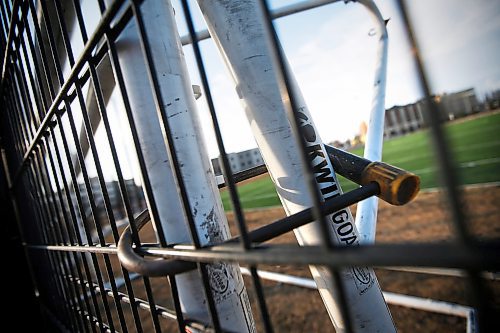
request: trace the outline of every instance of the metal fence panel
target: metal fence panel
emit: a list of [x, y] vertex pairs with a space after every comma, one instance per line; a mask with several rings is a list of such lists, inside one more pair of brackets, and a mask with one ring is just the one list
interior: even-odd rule
[[[166, 110], [173, 85], [161, 78], [164, 68], [156, 52], [158, 40], [152, 32], [154, 1], [97, 1], [98, 13], [90, 13], [87, 1], [48, 1], [14, 0], [1, 3], [1, 25], [2, 75], [1, 148], [9, 189], [37, 296], [46, 316], [61, 330], [85, 332], [110, 331], [178, 330], [183, 331], [255, 331], [254, 319], [268, 333], [274, 329], [257, 267], [263, 264], [316, 265], [327, 276], [332, 277], [335, 300], [329, 311], [338, 311], [336, 327], [347, 332], [360, 331], [358, 307], [354, 308], [344, 271], [350, 270], [371, 275], [371, 267], [390, 266], [413, 266], [455, 268], [465, 271], [480, 329], [485, 331], [497, 324], [490, 295], [481, 275], [485, 270], [496, 271], [500, 268], [498, 241], [478, 242], [470, 234], [457, 187], [457, 178], [436, 106], [432, 97], [416, 41], [404, 2], [398, 3], [415, 56], [419, 81], [426, 98], [426, 108], [442, 183], [445, 188], [456, 239], [450, 243], [397, 244], [342, 246], [332, 241], [327, 221], [332, 214], [368, 197], [380, 194], [381, 188], [378, 183], [364, 183], [357, 189], [324, 201], [310, 156], [307, 127], [302, 125], [305, 113], [273, 25], [273, 19], [335, 1], [306, 1], [277, 10], [270, 10], [265, 0], [253, 2], [263, 19], [261, 29], [268, 38], [263, 42], [270, 50], [285, 104], [281, 107], [289, 112], [290, 126], [297, 147], [295, 151], [306, 188], [301, 194], [312, 208], [288, 209], [289, 216], [257, 230], [249, 231], [235, 183], [266, 171], [264, 166], [233, 174], [225, 148], [199, 43], [208, 32], [196, 32], [188, 1], [181, 1], [183, 19], [187, 22], [188, 36], [173, 38], [174, 55], [185, 44], [191, 44], [211, 117], [225, 181], [238, 227], [238, 236], [230, 240], [221, 220], [225, 220], [207, 155], [201, 142], [180, 145], [179, 128], [186, 129], [180, 134], [195, 137], [198, 124], [190, 118], [182, 125]], [[316, 220], [320, 239], [303, 246], [260, 244], [294, 229], [307, 225]], [[215, 224], [203, 225], [197, 219], [197, 203], [193, 198], [196, 191], [208, 202], [207, 193], [218, 210]], [[345, 174], [352, 157], [322, 146], [330, 167]], [[249, 264], [250, 288], [256, 309], [252, 309], [237, 264]], [[156, 303], [160, 292], [171, 296], [168, 306]], [[142, 228], [154, 228], [155, 239], [145, 239]], [[135, 164], [141, 179], [131, 180], [129, 176]], [[192, 87], [179, 75], [184, 94]], [[184, 237], [171, 237], [180, 227], [185, 229]], [[164, 168], [155, 169], [155, 158], [164, 162]], [[149, 150], [151, 141], [158, 143], [158, 151]], [[371, 161], [356, 159], [354, 163], [365, 166]], [[147, 111], [143, 110], [142, 98], [149, 99]], [[194, 102], [194, 96], [187, 94], [189, 108]], [[197, 285], [192, 301], [186, 298]], [[208, 184], [205, 193], [200, 189], [204, 180]], [[234, 284], [235, 295], [225, 291]], [[190, 170], [184, 164], [198, 162]], [[200, 0], [201, 7], [214, 5]], [[360, 1], [370, 7], [372, 1]], [[162, 8], [171, 8], [167, 1]], [[154, 126], [146, 123], [153, 118]]]

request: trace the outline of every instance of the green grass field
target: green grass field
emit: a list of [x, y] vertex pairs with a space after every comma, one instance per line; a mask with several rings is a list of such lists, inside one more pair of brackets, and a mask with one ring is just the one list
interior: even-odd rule
[[[453, 154], [454, 160], [457, 166], [460, 184], [473, 184], [500, 181], [500, 113], [495, 113], [464, 121], [459, 121], [445, 125], [446, 132]], [[439, 186], [439, 181], [437, 173], [437, 166], [428, 129], [407, 135], [384, 141], [383, 161], [414, 173], [421, 177], [421, 188], [431, 188]], [[280, 203], [270, 177], [264, 177], [237, 187], [244, 208], [254, 208], [279, 205]], [[345, 192], [358, 186], [339, 175], [340, 184]], [[228, 193], [223, 190], [222, 197], [224, 205], [228, 210], [229, 204]], [[362, 156], [364, 150], [360, 148], [350, 152]]]

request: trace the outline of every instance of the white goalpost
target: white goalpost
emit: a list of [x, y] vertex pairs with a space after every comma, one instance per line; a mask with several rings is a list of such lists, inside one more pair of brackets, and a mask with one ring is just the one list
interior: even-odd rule
[[[149, 177], [152, 184], [153, 196], [158, 205], [159, 216], [167, 244], [191, 244], [192, 241], [172, 164], [172, 153], [176, 153], [181, 174], [188, 196], [191, 211], [185, 213], [193, 215], [200, 246], [218, 243], [230, 238], [229, 228], [201, 132], [195, 101], [174, 17], [173, 8], [169, 1], [146, 0], [140, 7], [144, 21], [147, 35], [161, 92], [164, 115], [159, 114], [160, 110], [155, 105], [139, 39], [135, 22], [128, 25], [117, 41], [116, 45], [126, 87], [129, 95], [130, 103]], [[238, 265], [225, 263], [207, 265], [212, 296], [216, 306], [222, 329], [240, 332], [255, 332], [255, 327], [247, 294]], [[209, 324], [210, 318], [200, 276], [198, 270], [176, 275], [181, 307], [186, 316]], [[160, 122], [163, 116], [168, 120], [175, 152], [169, 151], [165, 131]]]
[[[310, 207], [312, 203], [304, 176], [299, 153], [287, 113], [286, 105], [288, 100], [275, 58], [276, 54], [269, 43], [271, 37], [265, 27], [265, 19], [261, 4], [257, 1], [215, 1], [197, 0], [205, 18], [211, 35], [214, 39], [235, 81], [235, 87], [243, 105], [254, 135], [285, 211], [289, 215]], [[355, 267], [342, 270], [340, 274], [345, 290], [349, 311], [354, 320], [353, 324], [356, 331], [377, 332], [392, 332], [396, 331], [373, 270], [366, 267]], [[331, 164], [299, 89], [290, 72], [295, 97], [299, 105], [298, 115], [305, 138], [310, 162], [313, 166], [315, 180], [324, 200], [337, 196], [342, 193]], [[331, 271], [327, 267], [309, 266], [333, 324], [338, 332], [344, 332], [345, 326], [340, 311]], [[360, 239], [350, 212], [348, 208], [326, 216], [334, 244], [344, 246], [358, 246]], [[296, 237], [300, 245], [319, 245], [322, 238], [320, 225], [313, 223], [295, 230]]]

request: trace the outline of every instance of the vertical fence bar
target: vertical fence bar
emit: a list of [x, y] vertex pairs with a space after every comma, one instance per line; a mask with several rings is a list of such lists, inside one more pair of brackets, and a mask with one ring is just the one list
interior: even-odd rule
[[16, 112], [17, 120], [24, 140], [25, 146], [23, 153], [26, 151], [26, 148], [31, 140], [32, 136], [31, 132], [31, 128], [29, 127], [25, 118], [25, 112], [27, 112], [28, 106], [22, 107], [26, 105], [26, 101], [25, 97], [23, 93], [24, 92], [19, 85], [18, 78], [18, 72], [15, 68], [10, 70], [9, 69], [10, 81], [14, 88], [17, 92], [17, 94], [13, 94], [13, 96], [18, 112]]
[[[12, 89], [11, 92], [12, 93], [4, 95], [4, 101], [7, 107], [6, 110], [6, 116], [10, 124], [11, 133], [15, 139], [15, 149], [18, 154], [17, 159], [18, 165], [14, 166], [17, 167], [22, 163], [25, 147], [25, 142], [22, 131], [16, 117], [17, 113], [17, 105], [14, 100], [14, 93]], [[5, 83], [12, 87], [12, 83], [9, 79], [9, 81]]]
[[[84, 222], [86, 215], [82, 198], [76, 175], [72, 166], [71, 154], [67, 140], [66, 133], [64, 129], [64, 125], [59, 114], [57, 114], [56, 117], [61, 140], [63, 144], [64, 154], [66, 161], [66, 165], [68, 165], [71, 178], [71, 183], [74, 189], [80, 218], [75, 220], [75, 228], [79, 233], [81, 238], [86, 237], [87, 245], [93, 245], [92, 236], [87, 224]], [[85, 258], [83, 261], [84, 268], [86, 272], [87, 281], [93, 281], [93, 275], [99, 280], [103, 286], [102, 279], [96, 256], [93, 252], [89, 254], [84, 254]], [[100, 311], [95, 292], [91, 287], [90, 292], [92, 297], [94, 309], [98, 320], [102, 322]], [[93, 266], [89, 266], [88, 261], [91, 261]], [[56, 153], [59, 154], [58, 149], [56, 149]]]
[[[33, 173], [31, 176], [32, 182], [31, 188], [36, 189], [38, 200], [42, 202], [41, 206], [43, 214], [42, 226], [46, 228], [46, 240], [51, 243], [55, 244], [62, 243], [59, 227], [55, 226], [56, 222], [56, 216], [54, 215], [51, 198], [48, 193], [48, 190], [45, 183], [39, 163], [38, 157], [38, 152], [34, 152], [31, 160], [32, 164], [30, 165]], [[53, 254], [52, 269], [55, 274], [54, 278], [56, 287], [58, 288], [59, 295], [52, 296], [57, 298], [55, 303], [61, 307], [57, 311], [61, 313], [69, 312], [68, 305], [67, 303], [71, 304], [69, 300], [71, 298], [66, 296], [66, 291], [64, 287], [63, 272], [64, 268], [63, 254], [57, 253], [59, 254]], [[68, 302], [64, 301], [68, 298]]]
[[[59, 200], [63, 217], [68, 231], [68, 240], [70, 245], [83, 245], [76, 221], [76, 215], [73, 208], [72, 201], [66, 178], [58, 150], [55, 136], [55, 132], [51, 129], [50, 134], [56, 154], [57, 164], [59, 168], [59, 172], [63, 186], [61, 186], [57, 176], [55, 177], [56, 185], [58, 190]], [[81, 254], [81, 259], [80, 261], [77, 253], [73, 253], [73, 261], [71, 266], [73, 269], [71, 276], [74, 279], [78, 278], [81, 281], [85, 281], [84, 280], [80, 265], [82, 260], [86, 260], [87, 259], [85, 254]], [[82, 283], [80, 286], [82, 290], [81, 295], [77, 296], [79, 301], [83, 297], [87, 309], [86, 313], [92, 313], [92, 312], [88, 298], [88, 293]], [[55, 160], [49, 143], [47, 141], [47, 145], [46, 149], [48, 153], [49, 159], [53, 169], [53, 174], [57, 173], [54, 160]], [[64, 203], [63, 191], [66, 195], [67, 207]], [[80, 309], [83, 310], [83, 306], [80, 305]], [[91, 329], [95, 329], [94, 324]], [[69, 211], [70, 217], [67, 216]], [[70, 278], [68, 275], [66, 278]]]
[[[46, 5], [42, 3], [41, 6], [45, 21], [45, 32], [48, 39], [56, 77], [54, 82], [58, 82], [62, 86], [64, 82], [62, 70], [60, 63], [51, 23]], [[79, 206], [81, 218], [79, 221], [74, 214], [72, 217], [74, 223], [79, 224], [75, 226], [75, 232], [81, 244], [81, 237], [83, 220], [85, 216], [80, 196], [80, 189], [76, 180], [76, 176], [74, 176], [72, 180]], [[43, 41], [38, 24], [35, 24], [38, 39], [38, 43], [41, 48], [41, 59], [43, 60], [45, 72], [49, 89], [49, 93], [53, 95], [53, 82], [50, 82], [48, 74], [49, 74], [48, 64], [43, 47]], [[92, 281], [92, 272], [95, 272], [95, 267], [91, 270], [87, 260], [91, 259], [94, 267], [98, 259], [93, 255], [82, 254], [83, 263], [87, 277], [87, 281]], [[101, 323], [100, 311], [96, 299], [95, 291], [90, 290], [92, 297], [94, 309], [97, 315], [96, 319]], [[66, 137], [62, 133], [62, 140], [65, 146], [66, 152], [66, 157], [68, 157], [69, 151], [66, 142]], [[60, 130], [63, 131], [62, 127], [63, 125], [58, 116], [58, 125], [60, 126]], [[34, 8], [30, 1], [31, 9], [33, 12]], [[91, 312], [88, 311], [89, 316], [93, 317]], [[95, 325], [91, 325], [92, 329], [95, 330]], [[59, 154], [56, 144], [56, 150], [58, 156]], [[59, 162], [61, 162], [59, 155], [58, 157]], [[88, 244], [93, 244], [90, 240]], [[70, 202], [68, 198], [68, 203]]]
[[[33, 99], [35, 103], [29, 103], [34, 106], [32, 108], [32, 112], [30, 115], [30, 121], [31, 127], [36, 128], [40, 125], [40, 119], [43, 118], [42, 110], [44, 109], [43, 101], [41, 100], [41, 96], [35, 89], [36, 85], [32, 70], [27, 52], [26, 44], [24, 41], [23, 35], [19, 36], [20, 43], [21, 44], [17, 46], [23, 51], [22, 57], [18, 52], [18, 58], [21, 65], [20, 69], [23, 73], [23, 75], [26, 76], [25, 72], [28, 74], [28, 82], [24, 76], [24, 88], [28, 97], [32, 95], [31, 102]], [[21, 59], [24, 59], [24, 67]], [[25, 19], [25, 15], [23, 15], [23, 20]], [[31, 91], [31, 95], [27, 92]]]
[[[427, 105], [425, 109], [426, 115], [430, 123], [430, 132], [433, 140], [440, 178], [441, 183], [444, 185], [452, 217], [453, 226], [455, 230], [457, 241], [466, 247], [472, 248], [476, 242], [470, 234], [462, 204], [461, 195], [457, 188], [457, 176], [454, 164], [440, 119], [440, 110], [431, 95], [431, 90], [418, 45], [417, 41], [405, 2], [402, 0], [397, 0], [398, 8], [402, 16], [405, 27], [405, 31], [413, 50], [414, 61], [417, 67], [417, 72], [419, 83], [424, 94]], [[490, 297], [491, 293], [487, 289], [478, 271], [468, 270], [468, 285], [472, 291], [470, 294], [472, 301], [478, 312], [478, 325], [480, 330], [488, 330], [495, 327], [499, 329], [500, 325], [496, 317]]]
[[[50, 103], [52, 99], [52, 95], [50, 95], [50, 91], [45, 91], [44, 89], [43, 76], [41, 70], [43, 69], [38, 62], [40, 60], [37, 56], [35, 45], [32, 39], [34, 36], [31, 31], [28, 21], [28, 15], [23, 16], [23, 23], [25, 27], [26, 37], [30, 50], [31, 57], [35, 73], [34, 73], [36, 81], [33, 85], [38, 91], [40, 101], [41, 99], [41, 104], [39, 107], [39, 117], [37, 120], [37, 126], [39, 126], [49, 107], [49, 103]], [[28, 55], [26, 53], [24, 58], [28, 59]], [[34, 25], [37, 26], [37, 22], [34, 22]], [[46, 96], [48, 92], [49, 96]], [[29, 11], [31, 12], [31, 8]]]
[[[76, 181], [72, 183], [67, 178], [64, 168], [64, 163], [62, 159], [55, 130], [53, 127], [51, 131], [53, 139], [55, 156], [60, 171], [63, 188], [66, 198], [68, 210], [69, 210], [72, 229], [75, 235], [76, 241], [76, 245], [83, 246], [84, 244], [82, 233], [81, 219], [78, 218], [78, 213], [82, 211], [80, 195]], [[77, 255], [74, 256], [74, 260], [77, 265], [77, 274], [80, 281], [92, 281], [92, 276], [88, 265], [89, 255], [84, 253], [80, 253], [81, 259], [78, 259]], [[88, 294], [83, 283], [81, 285], [84, 298], [87, 305], [87, 313], [92, 314], [92, 310], [88, 298]], [[90, 292], [95, 310], [97, 318], [100, 318], [100, 309], [96, 306], [95, 299], [95, 295], [92, 288]], [[71, 184], [73, 184], [75, 191], [75, 195], [77, 202], [78, 211], [75, 209], [71, 195]], [[83, 265], [86, 277], [85, 279], [80, 268], [79, 264]], [[58, 117], [55, 125], [62, 126], [62, 123]], [[65, 145], [65, 139], [61, 137], [61, 142]], [[91, 325], [92, 330], [96, 329], [95, 325]], [[70, 240], [72, 244], [75, 244], [74, 240]]]
[[[81, 110], [85, 132], [91, 148], [94, 163], [97, 173], [101, 194], [103, 198], [107, 219], [110, 224], [113, 234], [116, 238], [118, 234], [115, 219], [109, 198], [99, 157], [94, 139], [94, 134], [91, 128], [89, 117], [87, 113], [87, 108], [83, 100], [83, 96], [82, 89], [79, 82], [75, 82], [75, 86], [78, 102]], [[118, 293], [114, 276], [110, 260], [108, 255], [104, 254], [103, 257], [110, 284], [114, 295], [115, 306], [117, 310], [122, 332], [128, 332], [121, 304], [118, 298]], [[60, 4], [56, 2], [56, 10], [59, 23], [65, 43], [66, 52], [70, 55], [68, 60], [72, 67], [74, 64], [71, 47], [69, 43], [69, 37], [63, 15], [61, 13]], [[101, 247], [105, 245], [105, 241], [101, 223], [106, 221], [96, 221], [96, 228]], [[81, 149], [81, 143], [76, 141], [76, 132], [74, 129], [74, 124], [70, 117], [70, 121], [77, 149]], [[95, 208], [91, 204], [95, 201], [92, 188], [87, 188], [91, 205], [95, 211]], [[113, 330], [113, 324], [111, 320], [110, 326]], [[96, 219], [101, 218], [94, 213]], [[81, 170], [84, 172], [84, 168], [82, 165]], [[71, 117], [71, 112], [67, 114]], [[81, 166], [83, 161], [80, 161]]]
[[[76, 253], [73, 253], [73, 261], [70, 253], [61, 253], [56, 254], [59, 258], [58, 262], [61, 266], [65, 273], [61, 275], [62, 280], [65, 285], [70, 285], [73, 292], [67, 299], [75, 313], [84, 309], [82, 301], [82, 294], [86, 302], [87, 310], [89, 304], [85, 289], [83, 287], [81, 293], [78, 292], [78, 287], [70, 281], [70, 277], [75, 277], [75, 266], [78, 265]], [[49, 155], [48, 156], [54, 178], [58, 196], [56, 200], [54, 192], [50, 188], [51, 196], [48, 200], [52, 200], [53, 208], [58, 217], [56, 220], [58, 225], [65, 226], [66, 231], [66, 235], [61, 234], [59, 239], [53, 238], [50, 243], [58, 242], [64, 244], [71, 244], [72, 237], [68, 227], [66, 212], [63, 205], [62, 196], [58, 180], [55, 174], [55, 166], [47, 143], [46, 141], [45, 150], [42, 144], [40, 147], [40, 152], [42, 156]], [[44, 157], [42, 164], [47, 168], [47, 156]], [[44, 226], [47, 226], [48, 222], [44, 222]], [[42, 154], [44, 149], [47, 154]], [[79, 315], [78, 319], [82, 319]], [[85, 323], [82, 324], [86, 327]], [[49, 171], [46, 169], [46, 173]], [[48, 140], [48, 135], [46, 137]], [[58, 202], [60, 206], [58, 207]]]
[[[99, 237], [100, 244], [104, 246], [104, 239], [99, 221], [93, 193], [89, 177], [86, 171], [84, 158], [82, 154], [78, 139], [75, 135], [76, 130], [70, 103], [65, 101], [66, 110], [68, 117], [71, 131], [80, 165], [83, 171], [83, 176], [86, 190], [91, 209], [93, 221]], [[55, 13], [61, 33], [63, 46], [70, 66], [74, 65], [74, 59], [65, 23], [62, 18], [60, 5], [57, 1], [55, 4]], [[110, 307], [107, 298], [106, 294], [101, 294], [101, 299], [109, 326], [111, 330], [115, 329]], [[96, 254], [91, 254], [91, 258], [99, 287], [104, 291], [104, 285], [103, 278], [101, 274]], [[48, 18], [50, 14], [45, 5], [42, 4], [42, 8], [44, 8], [48, 34], [52, 35], [54, 34]], [[112, 278], [112, 270], [108, 255], [104, 255], [105, 268], [110, 278]], [[89, 231], [86, 227], [85, 217], [85, 213], [81, 211], [82, 217], [82, 222], [86, 231], [89, 243], [92, 244], [92, 238]], [[76, 82], [75, 86], [78, 96], [82, 113], [85, 114], [84, 106], [81, 100], [81, 92], [79, 91], [78, 82]], [[75, 178], [74, 183], [77, 192], [81, 191]], [[60, 60], [54, 57], [56, 65]], [[62, 75], [60, 71], [59, 75], [60, 79]], [[60, 62], [58, 67], [60, 70]], [[122, 309], [119, 306], [119, 311]]]
[[[55, 94], [54, 83], [55, 80], [57, 83], [57, 78], [52, 78], [51, 73], [49, 66], [49, 60], [47, 57], [45, 46], [43, 41], [42, 32], [40, 25], [37, 19], [36, 12], [35, 8], [31, 0], [28, 0], [29, 5], [32, 19], [34, 23], [34, 27], [35, 33], [34, 37], [35, 39], [35, 44], [38, 48], [39, 53], [41, 57], [39, 59], [42, 65], [43, 75], [46, 83], [44, 84], [40, 77], [40, 86], [42, 90], [45, 87], [48, 91], [49, 97], [48, 101], [51, 103], [54, 99]], [[48, 107], [45, 111], [48, 111]], [[29, 29], [29, 27], [26, 28]]]

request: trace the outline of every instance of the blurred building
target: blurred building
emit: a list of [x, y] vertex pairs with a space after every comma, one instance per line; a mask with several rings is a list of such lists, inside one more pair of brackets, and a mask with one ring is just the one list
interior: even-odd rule
[[490, 110], [494, 110], [500, 108], [500, 89], [493, 91], [486, 95], [485, 102], [485, 109]]
[[387, 138], [403, 135], [417, 130], [425, 126], [425, 123], [423, 114], [425, 106], [424, 100], [421, 100], [415, 103], [402, 106], [394, 106], [391, 108], [386, 110], [385, 114], [384, 131], [384, 137]]
[[445, 93], [442, 95], [438, 95], [434, 98], [440, 107], [440, 111], [443, 112], [443, 118], [450, 120], [467, 116], [480, 111], [480, 105], [475, 94], [474, 89], [471, 88], [466, 90], [452, 93], [449, 94]]
[[[262, 164], [263, 160], [258, 148], [253, 148], [255, 149], [251, 149], [235, 153], [228, 153], [228, 158], [232, 172], [234, 173], [242, 171]], [[216, 159], [212, 159], [212, 163], [215, 175], [222, 175], [222, 170], [219, 158], [214, 158]]]
[[[118, 181], [114, 180], [105, 183], [110, 205], [111, 205], [115, 219], [121, 219], [126, 217], [126, 214], [122, 199]], [[144, 194], [141, 187], [136, 184], [134, 179], [124, 179], [126, 190], [128, 196], [129, 204], [133, 212], [137, 213], [146, 208]], [[93, 200], [96, 210], [95, 212], [97, 220], [107, 220], [106, 207], [98, 177], [89, 178], [89, 182], [92, 192]], [[78, 183], [79, 195], [78, 199], [76, 193], [73, 189], [70, 190], [70, 194], [74, 205], [78, 205], [79, 201], [84, 214], [84, 219], [90, 219], [92, 215], [93, 215], [89, 196], [84, 183]]]
[[[388, 138], [400, 136], [424, 128], [428, 126], [428, 121], [423, 117], [426, 112], [427, 105], [426, 100], [422, 99], [414, 103], [400, 106], [394, 106], [386, 110], [385, 114], [384, 129], [384, 138]], [[482, 111], [484, 108], [479, 102], [476, 96], [474, 89], [470, 88], [462, 91], [432, 96], [439, 108], [441, 121], [447, 121], [457, 119]], [[233, 173], [239, 172], [259, 165], [264, 163], [258, 147], [240, 152], [228, 154], [228, 159]], [[365, 142], [367, 131], [367, 126], [366, 122], [361, 122], [359, 129], [359, 133], [353, 138], [344, 142], [336, 140], [329, 144], [342, 149], [351, 149]], [[222, 175], [222, 170], [219, 157], [211, 160], [215, 175]], [[490, 94], [491, 105], [496, 105], [500, 95], [500, 90]]]
[[[384, 134], [385, 139], [406, 134], [428, 126], [428, 123], [424, 116], [428, 104], [422, 99], [414, 103], [402, 106], [394, 106], [386, 111], [385, 115]], [[432, 96], [439, 109], [441, 121], [447, 121], [457, 119], [482, 111], [483, 109], [476, 96], [474, 89], [470, 88], [462, 91]]]

